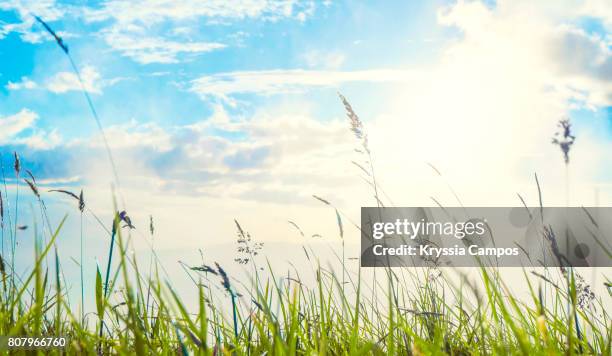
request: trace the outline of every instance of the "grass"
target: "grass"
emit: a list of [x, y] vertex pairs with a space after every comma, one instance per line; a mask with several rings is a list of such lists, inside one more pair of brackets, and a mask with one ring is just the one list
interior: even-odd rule
[[[318, 261], [312, 249], [302, 246], [308, 271], [293, 269], [287, 277], [279, 276], [262, 254], [263, 244], [255, 242], [237, 221], [237, 252], [235, 262], [252, 271], [250, 281], [233, 280], [217, 262], [195, 266], [181, 265], [194, 285], [189, 297], [197, 300], [192, 304], [174, 288], [153, 249], [147, 273], [143, 273], [134, 254], [129, 254], [131, 233], [136, 229], [125, 211], [117, 210], [109, 227], [85, 205], [83, 195], [63, 190], [53, 190], [77, 201], [81, 221], [80, 308], [73, 308], [70, 299], [70, 283], [63, 278], [63, 264], [56, 245], [66, 218], [55, 226], [51, 224], [44, 201], [45, 192], [37, 185], [35, 177], [26, 168], [29, 178], [24, 179], [38, 205], [42, 229], [31, 228], [34, 238], [34, 263], [30, 270], [20, 274], [15, 269], [15, 243], [19, 226], [16, 218], [21, 198], [15, 194], [13, 210], [3, 209], [2, 224], [3, 251], [1, 256], [0, 335], [21, 336], [66, 336], [69, 342], [65, 352], [86, 354], [195, 354], [199, 355], [324, 354], [407, 354], [414, 355], [437, 354], [461, 355], [474, 354], [611, 354], [612, 322], [605, 307], [608, 296], [595, 296], [579, 273], [571, 268], [521, 269], [531, 298], [519, 298], [510, 291], [498, 269], [483, 267], [477, 269], [477, 278], [468, 276], [466, 271], [447, 268], [380, 268], [373, 270], [359, 268], [356, 273], [349, 273], [345, 256], [346, 220], [358, 230], [358, 226], [328, 200], [317, 196], [313, 197], [333, 212], [338, 225], [341, 254], [336, 261]], [[82, 248], [84, 214], [90, 214], [110, 235], [106, 270], [96, 267], [95, 283], [84, 287]], [[362, 125], [345, 98], [341, 97], [366, 158], [360, 168], [371, 180], [370, 185], [375, 187], [374, 168]], [[83, 303], [86, 290], [91, 292], [96, 308], [83, 316]], [[10, 206], [7, 179], [3, 178], [4, 193], [2, 206]], [[551, 231], [541, 237], [551, 245], [556, 239]], [[21, 168], [15, 153], [15, 173], [18, 178]], [[152, 240], [155, 231], [151, 217], [149, 231]], [[376, 189], [374, 193], [381, 209], [383, 205]], [[306, 273], [316, 282], [308, 286]], [[371, 283], [366, 283], [365, 274], [372, 274]], [[301, 228], [293, 222], [289, 222], [302, 234]], [[10, 262], [5, 258], [10, 249]]]
[[[136, 354], [314, 354], [567, 354], [611, 354], [612, 323], [602, 296], [595, 298], [585, 281], [574, 270], [548, 269], [542, 272], [522, 269], [528, 288], [530, 300], [512, 295], [497, 268], [478, 268], [478, 278], [468, 277], [464, 271], [444, 268], [378, 269], [378, 278], [366, 285], [363, 275], [372, 271], [358, 269], [356, 273], [348, 273], [344, 256], [323, 268], [315, 253], [304, 245], [304, 258], [311, 271], [293, 270], [290, 277], [278, 276], [262, 254], [253, 253], [262, 249], [236, 221], [240, 247], [244, 257], [236, 261], [253, 269], [253, 278], [245, 283], [233, 280], [219, 263], [184, 267], [193, 282], [191, 297], [197, 299], [197, 310], [192, 310], [163, 274], [163, 268], [155, 258], [144, 275], [134, 255], [127, 253], [133, 225], [125, 212], [118, 212], [110, 227], [112, 241], [109, 246], [107, 270], [96, 269], [95, 284], [85, 288], [96, 302], [96, 310], [83, 317], [71, 307], [68, 282], [64, 278], [56, 243], [61, 234], [65, 217], [57, 226], [35, 233], [34, 264], [25, 274], [17, 274], [2, 254], [0, 308], [0, 335], [65, 335], [70, 340], [67, 349], [70, 353]], [[28, 182], [40, 207], [41, 221], [48, 222], [42, 193], [33, 178]], [[346, 238], [339, 212], [328, 200], [316, 197], [336, 211], [341, 237]], [[307, 286], [305, 273], [311, 274], [316, 283]], [[16, 230], [3, 224], [4, 237]], [[79, 211], [94, 214], [85, 208], [80, 196]], [[117, 263], [110, 262], [116, 255]], [[229, 297], [231, 306], [224, 301]], [[545, 285], [549, 293], [542, 292]]]

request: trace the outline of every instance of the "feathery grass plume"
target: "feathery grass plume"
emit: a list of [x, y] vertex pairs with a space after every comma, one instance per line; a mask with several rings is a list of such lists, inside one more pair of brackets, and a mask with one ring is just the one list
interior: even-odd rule
[[595, 298], [595, 295], [590, 286], [581, 275], [574, 271], [575, 281], [575, 286], [577, 293], [577, 305], [580, 309], [584, 310], [591, 305]]
[[238, 256], [233, 260], [239, 264], [245, 265], [252, 261], [254, 264], [254, 257], [258, 255], [263, 248], [264, 244], [265, 243], [259, 242], [252, 243], [252, 238], [250, 234], [243, 229], [237, 220], [234, 220], [236, 226], [238, 230], [237, 237], [237, 250]]
[[[380, 209], [383, 205], [379, 195], [379, 188], [376, 177], [374, 167], [372, 155], [368, 143], [368, 137], [365, 131], [363, 123], [355, 112], [348, 100], [341, 93], [337, 93], [344, 106], [350, 125], [351, 130], [359, 142], [363, 150], [357, 148], [355, 151], [363, 155], [363, 165], [353, 161], [356, 166], [367, 173], [368, 178], [365, 179], [367, 183], [373, 187], [375, 200], [378, 207]], [[369, 174], [368, 170], [364, 169], [364, 166], [369, 167]]]
[[559, 146], [563, 154], [565, 164], [569, 164], [570, 159], [569, 155], [571, 148], [575, 141], [576, 137], [572, 134], [571, 127], [571, 123], [569, 118], [559, 120], [558, 126], [562, 131], [557, 132], [553, 138], [552, 143]]
[[363, 124], [356, 113], [354, 111], [351, 105], [348, 101], [345, 96], [338, 92], [338, 94], [345, 108], [347, 115], [349, 119], [350, 127], [356, 138], [361, 141], [361, 145], [366, 152], [369, 152], [368, 141], [367, 135], [364, 130]]

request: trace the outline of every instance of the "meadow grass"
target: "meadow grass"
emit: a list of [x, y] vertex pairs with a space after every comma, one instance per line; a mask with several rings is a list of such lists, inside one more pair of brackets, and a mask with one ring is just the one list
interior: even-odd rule
[[[278, 276], [246, 231], [236, 222], [242, 256], [235, 261], [252, 268], [251, 281], [235, 281], [220, 264], [183, 265], [193, 284], [192, 298], [197, 298], [196, 309], [189, 306], [163, 273], [163, 267], [155, 257], [145, 274], [140, 268], [135, 255], [128, 252], [133, 225], [125, 212], [117, 212], [110, 228], [112, 240], [107, 270], [96, 269], [95, 285], [83, 289], [94, 292], [88, 297], [95, 300], [96, 310], [84, 317], [71, 306], [68, 282], [63, 277], [63, 262], [59, 258], [56, 241], [60, 238], [65, 218], [56, 226], [50, 227], [40, 190], [32, 177], [28, 184], [36, 197], [46, 229], [35, 235], [33, 267], [23, 274], [15, 273], [3, 254], [1, 266], [0, 335], [31, 336], [65, 335], [70, 342], [64, 352], [90, 354], [190, 354], [207, 355], [234, 354], [239, 355], [282, 354], [405, 354], [409, 355], [436, 354], [610, 354], [612, 325], [604, 300], [610, 296], [594, 296], [590, 288], [574, 270], [555, 268], [543, 270], [520, 269], [529, 290], [530, 301], [513, 295], [496, 268], [478, 267], [478, 278], [468, 277], [465, 270], [446, 268], [380, 268], [372, 286], [361, 276], [368, 270], [359, 268], [355, 274], [346, 273], [345, 258], [338, 256], [338, 261], [318, 261], [313, 251], [304, 245], [304, 257], [310, 267], [309, 271], [295, 269], [292, 276]], [[79, 212], [85, 212], [83, 197], [77, 195]], [[305, 281], [307, 272], [316, 282], [309, 286]], [[9, 225], [3, 228], [9, 236], [16, 230]], [[339, 228], [341, 224], [340, 214], [336, 208]], [[545, 285], [550, 293], [542, 292]]]
[[[612, 295], [595, 296], [582, 277], [571, 268], [517, 269], [529, 290], [527, 299], [513, 295], [497, 268], [481, 267], [476, 269], [478, 278], [469, 277], [465, 270], [445, 268], [378, 268], [373, 271], [359, 268], [356, 275], [346, 272], [344, 214], [325, 198], [314, 197], [334, 209], [339, 229], [342, 252], [337, 261], [319, 261], [307, 246], [302, 246], [310, 271], [294, 269], [293, 276], [279, 276], [259, 251], [262, 246], [255, 244], [237, 221], [239, 252], [238, 263], [252, 268], [251, 280], [234, 281], [220, 264], [181, 265], [193, 283], [192, 295], [198, 301], [193, 309], [176, 290], [152, 248], [152, 259], [145, 274], [130, 246], [133, 226], [126, 212], [115, 208], [114, 220], [107, 225], [85, 205], [83, 194], [59, 190], [77, 200], [82, 222], [84, 214], [91, 215], [108, 233], [110, 240], [105, 270], [97, 266], [93, 286], [85, 287], [82, 224], [80, 240], [80, 311], [70, 301], [70, 283], [63, 276], [64, 261], [60, 259], [56, 242], [60, 238], [66, 217], [56, 227], [51, 224], [41, 191], [31, 173], [25, 181], [36, 198], [43, 224], [41, 229], [33, 228], [34, 243], [32, 267], [19, 274], [15, 269], [17, 232], [23, 228], [19, 220], [19, 194], [21, 166], [15, 153], [15, 200], [9, 201], [7, 182], [2, 164], [4, 196], [0, 196], [2, 225], [2, 251], [0, 262], [0, 336], [66, 336], [69, 344], [62, 350], [52, 350], [50, 354], [121, 354], [270, 355], [319, 354], [324, 355], [401, 354], [405, 355], [532, 354], [611, 354], [612, 326], [605, 299]], [[340, 96], [358, 144], [359, 161], [352, 162], [366, 175], [365, 181], [372, 187], [378, 208], [385, 207], [379, 194], [386, 195], [376, 181], [372, 155], [362, 123], [344, 96]], [[104, 141], [116, 186], [120, 195], [118, 175], [104, 131], [87, 90], [82, 90]], [[36, 18], [54, 38], [69, 60], [80, 81], [80, 75], [65, 43], [42, 19]], [[85, 299], [95, 300], [95, 311], [85, 314], [82, 305]], [[315, 282], [310, 285], [304, 281], [307, 272]], [[362, 277], [368, 273], [372, 275], [371, 283]], [[155, 235], [151, 218], [150, 235]], [[28, 354], [24, 351], [11, 351], [15, 354]]]
[[[151, 245], [151, 260], [145, 274], [132, 251], [131, 236], [136, 229], [127, 213], [115, 207], [114, 220], [107, 225], [86, 205], [83, 192], [76, 194], [67, 190], [50, 190], [73, 199], [80, 216], [80, 303], [74, 309], [69, 293], [71, 282], [66, 280], [57, 245], [66, 217], [53, 227], [44, 201], [45, 195], [32, 173], [25, 168], [28, 178], [22, 178], [38, 206], [42, 227], [30, 229], [34, 237], [33, 266], [24, 273], [16, 273], [15, 262], [17, 232], [23, 227], [18, 219], [20, 196], [16, 194], [22, 169], [18, 155], [14, 153], [14, 202], [9, 200], [7, 179], [3, 178], [4, 195], [1, 199], [3, 249], [0, 262], [0, 336], [66, 336], [69, 342], [65, 350], [51, 350], [54, 354], [134, 354], [261, 355], [328, 354], [332, 355], [391, 354], [419, 355], [432, 354], [464, 355], [471, 354], [611, 354], [612, 323], [606, 306], [611, 295], [595, 295], [584, 279], [572, 268], [515, 268], [516, 273], [523, 274], [529, 298], [515, 296], [496, 267], [471, 268], [478, 276], [468, 276], [469, 270], [437, 267], [357, 269], [356, 274], [347, 272], [344, 219], [360, 228], [331, 202], [318, 196], [313, 197], [335, 212], [341, 252], [336, 261], [320, 261], [307, 245], [301, 246], [309, 271], [293, 268], [293, 275], [279, 276], [261, 252], [264, 244], [255, 242], [237, 221], [237, 253], [235, 262], [246, 267], [252, 277], [247, 281], [233, 280], [218, 262], [191, 266], [180, 262], [193, 287], [192, 293], [178, 293]], [[84, 214], [89, 215], [109, 233], [108, 257], [104, 269], [97, 266], [93, 286], [85, 286], [82, 233]], [[374, 188], [374, 167], [362, 124], [346, 99], [341, 96], [364, 159], [355, 163], [371, 180], [365, 179]], [[85, 291], [89, 291], [86, 299], [95, 300], [95, 311], [84, 314]], [[544, 230], [541, 240], [552, 245], [556, 239], [552, 231]], [[383, 199], [378, 196], [380, 189], [373, 189], [379, 209], [384, 209]], [[196, 307], [184, 300], [186, 294], [197, 300]], [[154, 228], [152, 217], [148, 231], [153, 240]], [[303, 231], [295, 222], [290, 222], [303, 237]], [[366, 282], [365, 274], [372, 275], [371, 283]], [[541, 188], [536, 180], [541, 200]], [[12, 351], [14, 355], [27, 351]]]

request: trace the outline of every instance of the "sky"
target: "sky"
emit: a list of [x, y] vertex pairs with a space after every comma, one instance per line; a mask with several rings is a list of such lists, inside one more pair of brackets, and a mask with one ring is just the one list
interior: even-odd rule
[[[531, 206], [539, 203], [533, 174], [537, 172], [546, 205], [609, 205], [612, 201], [612, 7], [610, 1], [341, 1], [257, 0], [215, 1], [105, 1], [97, 2], [40, 0], [36, 1], [0, 1], [0, 149], [12, 200], [16, 184], [11, 171], [13, 151], [19, 153], [23, 166], [32, 172], [43, 192], [54, 223], [68, 213], [66, 245], [70, 249], [78, 238], [79, 214], [72, 199], [45, 191], [60, 188], [77, 192], [83, 189], [86, 202], [105, 222], [112, 219], [114, 193], [145, 238], [150, 215], [156, 223], [156, 246], [161, 250], [185, 251], [197, 257], [196, 248], [234, 241], [236, 218], [260, 241], [300, 241], [300, 235], [289, 221], [297, 223], [308, 238], [318, 233], [331, 242], [338, 238], [335, 213], [311, 195], [329, 200], [351, 220], [358, 221], [360, 207], [377, 205], [365, 174], [353, 163], [364, 164], [337, 92], [347, 97], [366, 128], [374, 169], [386, 204], [400, 206], [433, 205], [432, 197], [446, 206], [516, 206], [519, 192]], [[102, 124], [116, 163], [120, 184], [112, 190], [114, 179], [101, 137], [67, 57], [34, 18], [39, 15], [63, 38], [76, 64]], [[567, 172], [569, 187], [566, 195], [566, 169], [559, 147], [550, 144], [560, 118], [571, 117], [576, 138]], [[96, 251], [107, 243], [92, 217], [86, 217], [92, 258], [103, 259]], [[24, 224], [37, 218], [24, 207]], [[358, 240], [358, 229], [346, 232], [355, 244]], [[33, 199], [25, 191], [21, 182], [22, 199]], [[143, 249], [144, 239], [135, 238], [135, 244]]]

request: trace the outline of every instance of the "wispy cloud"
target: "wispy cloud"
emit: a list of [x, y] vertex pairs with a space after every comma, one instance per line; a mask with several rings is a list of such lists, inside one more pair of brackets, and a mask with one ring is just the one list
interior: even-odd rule
[[165, 39], [161, 37], [152, 37], [140, 30], [129, 31], [113, 29], [104, 33], [104, 39], [109, 46], [126, 56], [141, 64], [158, 63], [176, 63], [181, 58], [185, 59], [185, 55], [193, 55], [208, 52], [225, 48], [225, 44], [213, 42], [175, 41]]
[[[7, 11], [14, 11], [21, 22], [6, 23], [0, 24], [0, 39], [8, 34], [12, 32], [18, 33], [23, 41], [31, 43], [39, 43], [46, 39], [50, 40], [43, 29], [39, 29], [34, 18], [34, 14], [40, 16], [48, 21], [54, 21], [60, 19], [65, 13], [65, 9], [53, 0], [12, 0], [6, 1], [0, 0], [0, 10]], [[66, 32], [58, 31], [58, 35], [65, 37], [69, 36]]]
[[57, 130], [52, 130], [48, 132], [37, 127], [36, 122], [39, 118], [38, 114], [28, 109], [23, 109], [15, 114], [7, 116], [0, 117], [0, 146], [11, 145], [15, 145], [24, 146], [36, 150], [48, 150], [56, 147], [62, 143], [62, 139]]
[[38, 115], [34, 112], [27, 109], [23, 109], [15, 114], [8, 116], [0, 117], [0, 144], [5, 144], [23, 131], [32, 127], [37, 119], [38, 119]]
[[[11, 91], [39, 89], [46, 90], [56, 94], [82, 90], [81, 84], [78, 78], [74, 72], [59, 72], [49, 78], [45, 79], [38, 83], [27, 77], [23, 77], [19, 82], [9, 82], [5, 87]], [[81, 72], [81, 77], [85, 89], [90, 93], [97, 94], [101, 94], [103, 88], [113, 85], [120, 81], [128, 79], [119, 77], [108, 79], [103, 79], [101, 75], [95, 67], [91, 66], [85, 66]]]
[[[172, 138], [171, 134], [154, 123], [138, 123], [135, 119], [123, 124], [108, 126], [105, 130], [106, 135], [113, 138], [109, 143], [113, 149], [119, 149], [146, 148], [147, 150], [162, 151], [167, 151], [173, 148], [171, 140]], [[93, 149], [104, 149], [104, 143], [100, 137], [89, 138], [81, 138], [73, 140], [67, 144], [73, 147], [85, 147]]]
[[[189, 0], [166, 1], [162, 0], [132, 2], [112, 1], [104, 2], [100, 8], [85, 9], [85, 20], [90, 22], [111, 21], [100, 33], [105, 42], [113, 49], [141, 64], [160, 63], [173, 63], [188, 60], [195, 55], [225, 48], [227, 44], [208, 39], [204, 40], [192, 39], [190, 34], [201, 32], [192, 30], [203, 21], [208, 24], [229, 21], [237, 21], [247, 19], [258, 19], [264, 21], [275, 21], [281, 19], [294, 19], [302, 22], [313, 13], [316, 6], [314, 1], [302, 1], [294, 0], [286, 1], [248, 0], [204, 2]], [[169, 23], [178, 24], [183, 22], [180, 26], [170, 30], [165, 26]]]
[[[264, 187], [270, 194], [267, 199], [274, 200], [274, 192], [303, 191], [297, 200], [310, 202], [309, 191], [301, 188], [314, 180], [326, 180], [331, 186], [341, 181], [342, 172], [336, 170], [338, 162], [350, 154], [352, 138], [343, 120], [320, 122], [306, 114], [277, 114], [270, 112], [258, 114], [247, 119], [231, 120], [219, 105], [213, 115], [194, 124], [163, 127], [150, 123], [131, 122], [106, 128], [106, 133], [114, 138], [110, 143], [116, 155], [117, 168], [133, 183], [125, 182], [124, 187], [185, 195], [201, 195], [246, 199], [257, 190]], [[96, 157], [102, 154], [102, 142], [99, 137], [95, 136], [65, 142], [62, 147], [66, 152], [79, 152], [78, 158], [70, 165], [79, 166], [79, 172], [87, 172], [82, 178], [91, 183], [108, 175], [96, 159], [83, 160], [82, 157]], [[226, 129], [230, 129], [234, 135], [228, 136]], [[327, 184], [321, 184], [319, 189], [326, 189]], [[286, 183], [280, 184], [279, 179]], [[233, 188], [228, 190], [230, 184]]]
[[153, 24], [168, 20], [186, 20], [200, 17], [211, 18], [241, 19], [248, 18], [261, 18], [267, 20], [277, 20], [283, 18], [295, 18], [300, 19], [312, 14], [315, 7], [315, 1], [290, 0], [286, 1], [254, 0], [216, 1], [205, 2], [194, 0], [178, 0], [174, 1], [158, 0], [150, 0], [148, 1], [106, 1], [100, 9], [93, 9], [86, 12], [87, 18], [92, 21], [96, 21], [112, 19], [123, 25], [138, 23], [143, 24]]
[[[499, 56], [498, 65], [500, 71], [505, 70], [503, 66], [508, 66], [508, 58], [512, 59], [514, 65], [523, 65], [532, 76], [546, 82], [552, 89], [581, 101], [592, 107], [612, 104], [612, 52], [610, 48], [610, 39], [598, 34], [590, 34], [575, 25], [577, 16], [586, 15], [599, 19], [612, 29], [612, 18], [609, 5], [605, 2], [587, 1], [580, 4], [559, 3], [555, 5], [555, 12], [550, 11], [552, 5], [546, 2], [535, 4], [528, 2], [502, 2], [492, 9], [479, 2], [460, 2], [442, 9], [438, 12], [438, 20], [442, 25], [455, 26], [465, 34], [460, 46], [452, 46], [446, 53], [448, 58], [461, 57], [484, 48], [494, 56]], [[517, 27], [517, 18], [523, 16], [526, 20]]]
[[414, 71], [390, 69], [378, 69], [355, 71], [324, 71], [295, 69], [290, 70], [243, 71], [237, 72], [220, 73], [201, 77], [192, 81], [189, 90], [205, 98], [215, 97], [227, 100], [231, 100], [230, 96], [236, 94], [250, 93], [262, 95], [267, 95], [285, 93], [299, 93], [310, 87], [336, 87], [343, 83], [354, 82], [404, 82], [419, 75]]
[[13, 82], [9, 81], [5, 87], [9, 90], [14, 90], [33, 89], [37, 88], [37, 84], [33, 81], [30, 79], [26, 77], [22, 77], [20, 81], [18, 82]]
[[61, 136], [56, 129], [47, 132], [40, 130], [36, 130], [30, 135], [26, 137], [20, 138], [13, 140], [12, 144], [18, 145], [22, 145], [34, 150], [40, 151], [41, 150], [49, 150], [59, 146], [63, 141]]
[[[47, 89], [54, 93], [64, 93], [70, 91], [81, 90], [82, 88], [77, 76], [72, 72], [60, 72], [48, 80], [46, 84]], [[98, 71], [94, 68], [90, 66], [86, 66], [81, 71], [81, 78], [83, 82], [83, 85], [88, 92], [93, 93], [100, 94], [101, 90], [100, 81], [101, 77]]]

